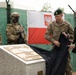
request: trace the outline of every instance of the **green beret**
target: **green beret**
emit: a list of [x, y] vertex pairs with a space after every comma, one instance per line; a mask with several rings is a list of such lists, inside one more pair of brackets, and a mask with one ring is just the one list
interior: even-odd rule
[[54, 13], [54, 15], [58, 15], [63, 13], [61, 9], [57, 9]]

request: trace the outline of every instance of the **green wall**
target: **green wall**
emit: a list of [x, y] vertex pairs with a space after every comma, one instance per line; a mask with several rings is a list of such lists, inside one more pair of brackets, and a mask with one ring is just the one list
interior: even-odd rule
[[[75, 22], [74, 15], [70, 14], [65, 14], [65, 20], [69, 21], [72, 25], [74, 29], [75, 26]], [[70, 50], [71, 58], [71, 62], [73, 71], [76, 71], [76, 54], [71, 52]]]
[[[7, 44], [7, 38], [6, 33], [7, 19], [6, 8], [0, 8], [0, 32], [2, 36], [2, 44], [5, 45]], [[17, 9], [13, 9], [12, 7], [11, 12], [15, 12], [14, 11], [19, 13], [20, 15], [20, 21], [19, 19], [20, 24], [24, 26], [25, 31], [27, 32], [27, 11], [25, 10]], [[76, 58], [75, 60], [76, 55], [76, 54], [75, 54], [71, 52], [70, 51], [71, 57], [71, 62], [73, 70], [74, 71], [76, 71]], [[65, 14], [65, 20], [69, 21], [72, 25], [74, 29], [75, 26], [74, 25], [74, 16], [71, 14]], [[31, 44], [33, 45], [44, 49], [51, 50], [52, 46], [47, 44], [43, 45], [44, 44]]]
[[2, 36], [2, 44], [6, 44], [6, 38], [7, 40], [6, 35], [6, 31], [7, 21], [6, 12], [6, 8], [0, 8], [0, 33]]

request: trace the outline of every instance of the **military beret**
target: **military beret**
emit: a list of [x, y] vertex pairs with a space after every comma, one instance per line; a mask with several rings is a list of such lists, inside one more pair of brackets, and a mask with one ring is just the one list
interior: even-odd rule
[[57, 9], [54, 13], [54, 15], [58, 15], [63, 13], [61, 9]]

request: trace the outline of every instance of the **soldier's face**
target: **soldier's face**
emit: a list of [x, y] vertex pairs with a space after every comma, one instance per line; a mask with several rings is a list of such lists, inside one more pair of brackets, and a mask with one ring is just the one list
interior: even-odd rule
[[57, 20], [58, 22], [62, 20], [63, 14], [58, 14], [60, 15], [55, 15], [56, 22]]
[[19, 19], [18, 17], [12, 17], [12, 21], [13, 23], [17, 23]]

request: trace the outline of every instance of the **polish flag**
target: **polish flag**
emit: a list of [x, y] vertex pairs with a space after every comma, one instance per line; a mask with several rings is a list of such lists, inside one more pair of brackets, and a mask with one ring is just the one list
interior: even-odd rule
[[51, 43], [44, 38], [44, 36], [46, 31], [47, 25], [48, 27], [49, 22], [51, 22], [54, 17], [55, 16], [51, 16], [54, 14], [45, 12], [31, 11], [27, 11], [27, 18], [28, 32], [28, 44], [49, 44]]

